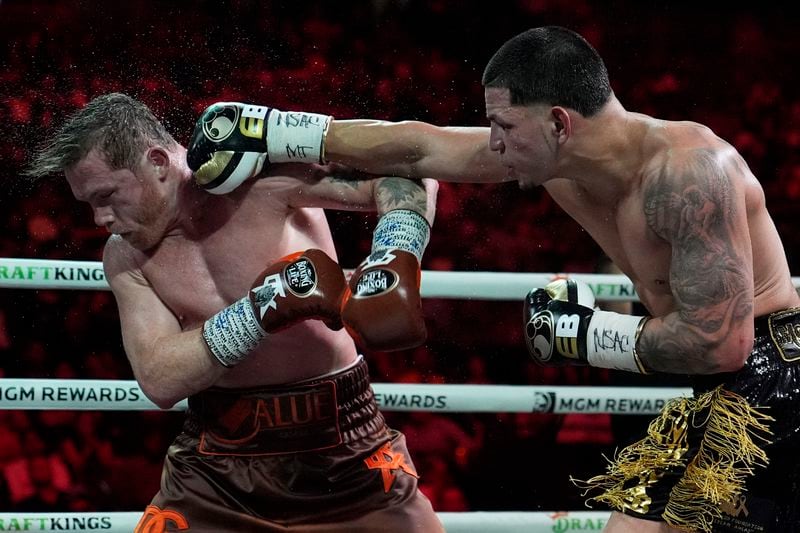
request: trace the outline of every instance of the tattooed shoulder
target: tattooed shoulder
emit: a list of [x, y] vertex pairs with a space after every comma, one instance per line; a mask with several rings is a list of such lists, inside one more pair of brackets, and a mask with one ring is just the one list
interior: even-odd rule
[[723, 230], [726, 222], [735, 212], [736, 206], [732, 181], [728, 171], [721, 161], [719, 151], [699, 148], [679, 155], [672, 155], [663, 166], [653, 173], [647, 181], [644, 193], [644, 209], [648, 224], [658, 235], [670, 241], [684, 237], [689, 233], [699, 230]]

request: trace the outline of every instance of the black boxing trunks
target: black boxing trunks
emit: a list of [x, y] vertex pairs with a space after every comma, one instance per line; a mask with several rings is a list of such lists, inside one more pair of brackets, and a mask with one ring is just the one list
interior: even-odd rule
[[800, 331], [800, 309], [795, 308], [756, 318], [753, 350], [742, 370], [730, 373], [692, 376], [693, 398], [672, 399], [649, 426], [646, 438], [621, 450], [604, 474], [585, 481], [572, 480], [591, 497], [587, 503], [599, 502], [633, 517], [662, 522], [683, 530], [722, 533], [789, 532], [800, 531]]
[[417, 488], [417, 475], [402, 434], [387, 427], [377, 405], [369, 382], [366, 362], [361, 358], [355, 365], [338, 373], [288, 385], [248, 389], [210, 389], [190, 398], [184, 429], [169, 448], [165, 461], [160, 489], [137, 526], [136, 533], [157, 533], [166, 531], [219, 532], [356, 532], [360, 531], [433, 532], [444, 531], [427, 498]]

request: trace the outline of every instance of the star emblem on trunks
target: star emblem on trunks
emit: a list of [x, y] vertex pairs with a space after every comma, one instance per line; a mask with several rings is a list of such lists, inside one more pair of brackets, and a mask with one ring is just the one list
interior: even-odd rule
[[406, 463], [406, 459], [404, 454], [391, 450], [391, 442], [388, 442], [364, 461], [369, 470], [379, 469], [381, 471], [385, 493], [388, 493], [397, 475], [397, 471], [400, 470], [416, 478], [419, 477], [413, 467]]
[[253, 299], [254, 305], [258, 307], [261, 320], [269, 309], [277, 309], [277, 302], [275, 301], [278, 296], [285, 297], [286, 295], [280, 274], [275, 274], [265, 277], [261, 285], [250, 290], [254, 293]]

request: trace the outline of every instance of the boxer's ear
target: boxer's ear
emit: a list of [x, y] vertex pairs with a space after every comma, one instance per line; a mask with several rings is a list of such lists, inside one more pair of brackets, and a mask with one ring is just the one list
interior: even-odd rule
[[145, 152], [145, 164], [149, 166], [154, 171], [156, 176], [159, 181], [165, 181], [171, 163], [169, 153], [161, 147], [157, 146], [152, 146]]
[[550, 114], [551, 126], [551, 132], [553, 136], [559, 144], [564, 144], [571, 135], [572, 123], [569, 113], [566, 109], [560, 106], [554, 106], [551, 110]]

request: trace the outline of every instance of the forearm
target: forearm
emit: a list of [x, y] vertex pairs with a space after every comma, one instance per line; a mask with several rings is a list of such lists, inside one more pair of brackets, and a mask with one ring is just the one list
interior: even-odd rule
[[410, 122], [392, 122], [373, 120], [333, 120], [329, 126], [325, 142], [325, 159], [347, 165], [369, 173], [407, 177], [420, 177], [414, 175], [414, 166], [423, 156], [419, 142], [419, 136], [415, 133], [417, 126]]
[[201, 328], [196, 329], [156, 339], [148, 348], [135, 351], [129, 350], [129, 357], [136, 379], [147, 397], [163, 409], [168, 409], [178, 402], [189, 396], [214, 385], [220, 377], [224, 375], [227, 369], [211, 354], [203, 337]]
[[442, 181], [463, 182], [500, 182], [510, 179], [497, 154], [488, 149], [489, 129], [479, 127], [439, 127], [427, 123], [414, 121], [394, 122], [371, 120], [333, 120], [330, 124], [325, 143], [325, 160], [344, 164], [363, 171], [379, 175], [390, 175], [417, 179], [428, 178]]
[[638, 341], [637, 350], [646, 368], [653, 371], [682, 374], [710, 374], [737, 370], [746, 359], [752, 347], [752, 334], [737, 328], [728, 328], [720, 327], [701, 329], [696, 324], [683, 319], [678, 311], [665, 316], [651, 319], [644, 328]]
[[[373, 195], [377, 212], [381, 215], [396, 209], [405, 209], [413, 211], [426, 218], [429, 225], [433, 225], [433, 212], [435, 205], [435, 190], [431, 195], [421, 181], [397, 177], [386, 177], [375, 180], [374, 184]], [[430, 187], [435, 187], [435, 184], [430, 184]]]

